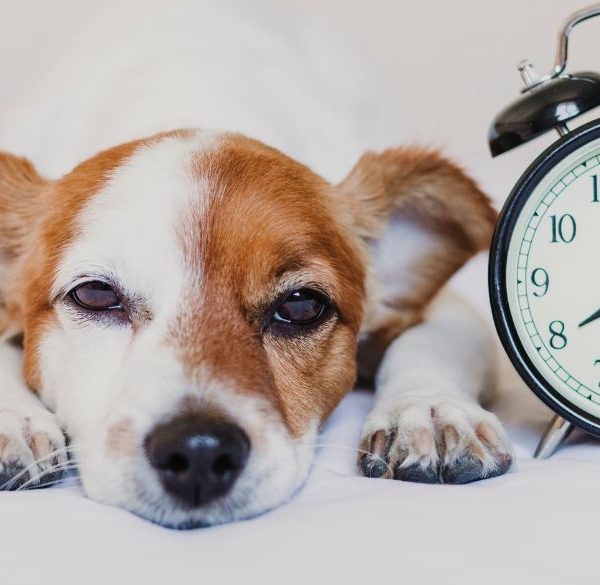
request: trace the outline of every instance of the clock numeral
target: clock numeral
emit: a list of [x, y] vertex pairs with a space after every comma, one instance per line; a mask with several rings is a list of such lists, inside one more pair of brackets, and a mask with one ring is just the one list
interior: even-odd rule
[[565, 348], [567, 344], [567, 338], [564, 334], [565, 327], [564, 322], [557, 320], [553, 320], [549, 325], [549, 331], [551, 335], [549, 342], [550, 346], [554, 349], [559, 350]]
[[557, 215], [550, 215], [551, 220], [552, 234], [551, 243], [555, 243], [560, 242], [569, 243], [573, 241], [576, 235], [576, 222], [572, 215], [568, 214], [564, 214], [557, 219]]
[[[597, 359], [595, 360], [593, 365], [595, 366], [599, 364], [600, 363], [600, 359]], [[598, 384], [598, 387], [600, 387], [600, 381]]]
[[591, 175], [592, 183], [592, 203], [596, 203], [600, 202], [598, 198], [598, 178], [597, 174], [593, 174], [595, 175]]
[[533, 285], [539, 289], [544, 289], [540, 291], [542, 292], [536, 291], [533, 292], [534, 296], [541, 297], [547, 293], [549, 285], [549, 276], [546, 270], [542, 268], [537, 268], [532, 271], [531, 276], [531, 281]]

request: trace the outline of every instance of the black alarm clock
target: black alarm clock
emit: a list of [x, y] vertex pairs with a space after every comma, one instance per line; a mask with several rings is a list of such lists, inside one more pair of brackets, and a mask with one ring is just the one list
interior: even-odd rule
[[533, 392], [557, 414], [538, 446], [534, 456], [544, 458], [550, 456], [574, 425], [600, 437], [600, 118], [570, 131], [566, 123], [600, 104], [600, 75], [592, 72], [566, 74], [568, 38], [572, 28], [579, 22], [600, 14], [600, 4], [583, 9], [569, 17], [560, 30], [556, 64], [549, 75], [540, 78], [529, 61], [521, 62], [519, 69], [526, 85], [521, 98], [500, 113], [492, 123], [488, 136], [492, 155], [496, 156], [554, 128], [561, 137], [540, 155], [521, 176], [501, 211], [490, 251], [489, 288], [494, 321], [503, 346], [519, 374]]

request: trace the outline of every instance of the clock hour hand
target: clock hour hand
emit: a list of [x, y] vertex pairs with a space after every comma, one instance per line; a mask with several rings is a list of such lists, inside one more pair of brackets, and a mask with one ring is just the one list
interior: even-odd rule
[[580, 323], [579, 323], [578, 327], [581, 327], [599, 318], [600, 318], [600, 309], [596, 311], [591, 315], [585, 319]]

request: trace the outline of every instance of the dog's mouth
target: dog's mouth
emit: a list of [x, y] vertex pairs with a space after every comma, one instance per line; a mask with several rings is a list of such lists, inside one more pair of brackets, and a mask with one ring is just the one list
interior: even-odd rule
[[259, 510], [252, 510], [252, 492], [261, 488], [258, 484], [247, 486], [241, 494], [223, 496], [209, 504], [192, 507], [182, 504], [168, 496], [156, 498], [140, 485], [137, 490], [134, 507], [129, 510], [136, 515], [155, 524], [169, 529], [184, 530], [203, 528], [235, 521], [250, 519], [270, 511], [272, 507]]

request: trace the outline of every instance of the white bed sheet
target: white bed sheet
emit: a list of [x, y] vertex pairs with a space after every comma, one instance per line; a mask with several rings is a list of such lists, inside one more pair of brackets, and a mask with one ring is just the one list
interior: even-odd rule
[[372, 401], [369, 392], [354, 392], [340, 405], [322, 434], [318, 457], [309, 481], [291, 502], [258, 518], [229, 525], [179, 532], [155, 526], [122, 510], [97, 504], [85, 498], [76, 486], [0, 495], [0, 552], [3, 582], [14, 584], [146, 584], [175, 582], [280, 584], [449, 583], [477, 584], [528, 583], [595, 582], [597, 504], [600, 492], [600, 448], [579, 434], [549, 461], [533, 461], [530, 455], [547, 416], [524, 391], [502, 413], [518, 453], [517, 468], [504, 477], [462, 486], [417, 484], [361, 478], [353, 462], [361, 421]]

